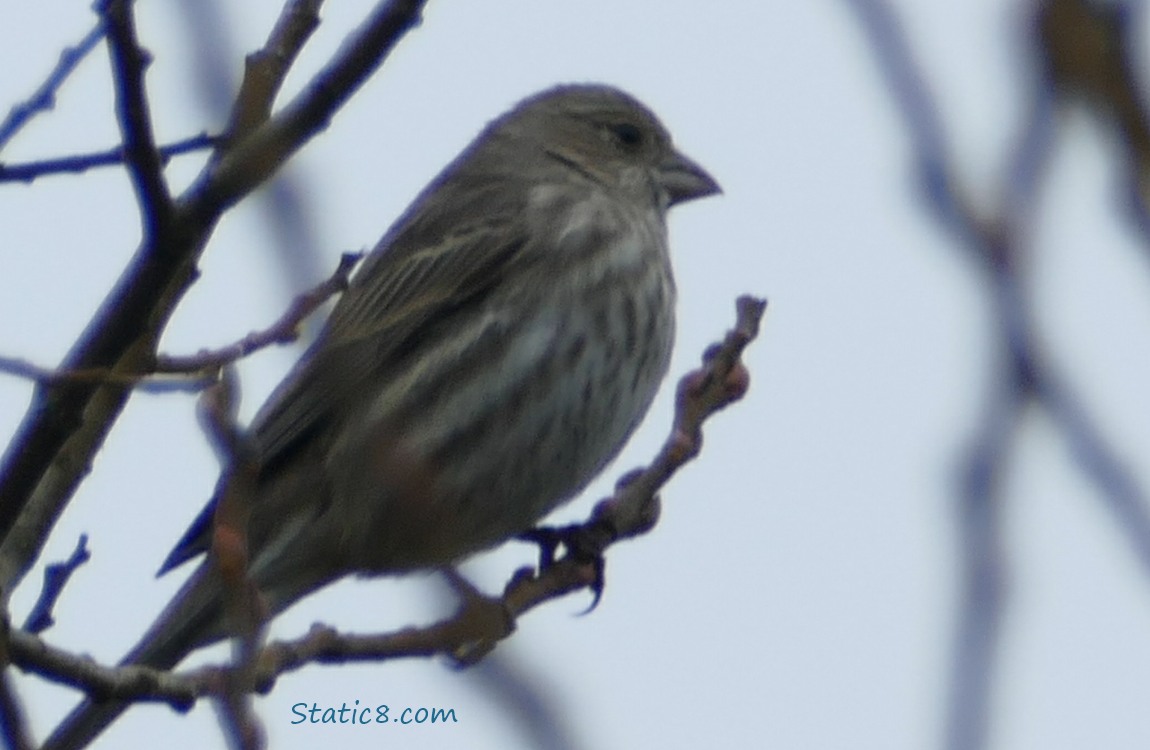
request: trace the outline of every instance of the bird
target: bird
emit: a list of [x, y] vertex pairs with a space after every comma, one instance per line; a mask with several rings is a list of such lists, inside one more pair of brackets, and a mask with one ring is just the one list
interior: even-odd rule
[[[666, 128], [646, 105], [618, 88], [602, 84], [564, 84], [531, 95], [494, 120], [421, 192], [362, 262], [315, 340], [254, 417], [243, 437], [250, 466], [246, 502], [247, 576], [269, 618], [310, 593], [347, 575], [378, 576], [445, 567], [529, 530], [552, 510], [576, 496], [619, 451], [647, 411], [667, 371], [674, 341], [676, 293], [665, 222], [669, 207], [722, 192], [706, 169], [677, 150]], [[163, 574], [199, 557], [204, 560], [123, 662], [161, 669], [174, 668], [190, 651], [230, 636], [223, 587], [211, 553], [214, 515], [238, 474], [225, 468], [214, 495], [160, 568]], [[125, 701], [86, 699], [59, 725], [44, 747], [59, 750], [84, 746], [129, 706]]]

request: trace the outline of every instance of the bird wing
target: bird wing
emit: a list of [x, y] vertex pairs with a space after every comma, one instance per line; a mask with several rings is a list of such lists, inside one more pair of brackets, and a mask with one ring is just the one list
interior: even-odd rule
[[[254, 419], [249, 436], [261, 471], [267, 471], [293, 454], [293, 449], [321, 428], [351, 400], [361, 395], [372, 378], [418, 344], [418, 337], [429, 325], [488, 294], [496, 287], [527, 244], [527, 231], [521, 204], [509, 199], [508, 190], [472, 190], [462, 212], [459, 203], [441, 192], [431, 206], [402, 218], [367, 258], [313, 346], [280, 385]], [[215, 507], [225, 484], [222, 480], [214, 495], [160, 567], [160, 575], [208, 550]], [[460, 223], [459, 216], [476, 217]]]
[[479, 225], [462, 228], [432, 244], [386, 250], [358, 275], [356, 282], [333, 312], [319, 343], [287, 379], [254, 421], [252, 434], [259, 460], [265, 467], [281, 458], [299, 440], [312, 433], [344, 403], [362, 395], [363, 386], [418, 344], [418, 335], [436, 321], [488, 294], [500, 282], [507, 268], [527, 243], [519, 222], [490, 219]]

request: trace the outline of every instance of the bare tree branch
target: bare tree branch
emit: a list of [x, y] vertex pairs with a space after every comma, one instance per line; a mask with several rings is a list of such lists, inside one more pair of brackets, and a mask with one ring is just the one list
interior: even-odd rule
[[[237, 84], [234, 63], [241, 53], [235, 38], [233, 21], [228, 15], [236, 7], [225, 0], [199, 0], [174, 5], [182, 20], [181, 24], [193, 51], [192, 69], [200, 103], [214, 121], [225, 122], [224, 130], [234, 138], [241, 132], [246, 133], [268, 117], [285, 75], [278, 69], [290, 66], [318, 21], [318, 1], [296, 2], [286, 8], [270, 36], [274, 41], [263, 49], [248, 56], [243, 84]], [[308, 189], [308, 175], [297, 165], [280, 173], [252, 197], [264, 231], [269, 235], [269, 251], [276, 257], [271, 267], [288, 293], [307, 286], [323, 274], [325, 261], [316, 232], [318, 225], [312, 191]]]
[[117, 114], [120, 125], [126, 162], [140, 205], [146, 238], [157, 236], [168, 222], [173, 209], [171, 196], [163, 176], [163, 168], [154, 136], [144, 81], [145, 68], [150, 64], [150, 58], [140, 46], [136, 34], [132, 0], [101, 0], [96, 7], [106, 26], [116, 88]]
[[210, 382], [202, 378], [181, 378], [176, 382], [169, 381], [147, 380], [148, 373], [118, 373], [106, 368], [94, 368], [74, 370], [57, 370], [41, 366], [23, 359], [11, 357], [0, 357], [0, 372], [33, 381], [44, 386], [48, 386], [83, 383], [92, 384], [120, 385], [150, 392], [169, 392], [173, 390], [199, 391]]
[[25, 621], [24, 629], [35, 634], [43, 632], [54, 624], [53, 609], [73, 573], [90, 559], [90, 553], [87, 547], [87, 535], [82, 533], [73, 552], [67, 560], [47, 566], [44, 572], [44, 583], [41, 593]]
[[13, 106], [8, 115], [0, 125], [0, 151], [37, 113], [54, 109], [56, 95], [60, 88], [79, 64], [95, 47], [104, 38], [105, 30], [104, 25], [100, 23], [90, 30], [79, 43], [62, 51], [56, 66], [41, 85], [25, 102]]
[[[392, 0], [377, 7], [363, 27], [294, 103], [233, 148], [223, 145], [218, 168], [210, 166], [176, 205], [171, 219], [158, 236], [146, 236], [134, 260], [60, 368], [66, 371], [106, 368], [114, 372], [140, 372], [154, 358], [155, 344], [172, 311], [196, 277], [196, 263], [223, 210], [252, 189], [309, 139], [381, 63], [405, 32], [414, 25], [426, 0]], [[39, 391], [0, 465], [0, 593], [9, 592], [28, 571], [47, 535], [127, 400], [129, 389], [118, 385], [65, 383]]]
[[28, 379], [44, 385], [56, 385], [66, 383], [91, 383], [124, 385], [146, 393], [198, 392], [217, 382], [220, 368], [271, 345], [292, 343], [298, 339], [300, 327], [305, 319], [332, 297], [346, 289], [351, 272], [362, 257], [362, 253], [345, 253], [332, 276], [295, 298], [281, 317], [266, 329], [252, 332], [240, 340], [219, 349], [202, 351], [193, 355], [157, 355], [147, 370], [137, 373], [119, 373], [106, 368], [94, 368], [86, 370], [60, 371], [42, 367], [18, 358], [0, 357], [0, 372]]
[[[40, 177], [64, 173], [80, 173], [92, 168], [125, 164], [125, 155], [122, 148], [118, 147], [99, 152], [47, 159], [19, 164], [7, 165], [0, 163], [0, 182], [18, 182], [29, 183]], [[217, 138], [205, 133], [158, 147], [157, 151], [162, 166], [166, 164], [173, 157], [213, 147], [219, 142]]]
[[[528, 567], [515, 572], [500, 597], [487, 598], [477, 593], [462, 596], [460, 609], [449, 618], [427, 626], [406, 628], [392, 633], [368, 635], [342, 634], [318, 623], [301, 639], [269, 643], [254, 658], [248, 684], [261, 693], [271, 690], [279, 676], [313, 663], [333, 664], [443, 655], [465, 665], [475, 662], [514, 631], [518, 618], [537, 606], [595, 584], [598, 571], [576, 550], [535, 572]], [[674, 424], [659, 454], [647, 467], [627, 474], [612, 496], [597, 504], [590, 519], [581, 526], [600, 541], [599, 553], [618, 541], [645, 533], [653, 528], [658, 504], [656, 494], [677, 470], [700, 452], [703, 423], [713, 414], [744, 395], [749, 384], [749, 374], [740, 359], [742, 351], [756, 337], [766, 302], [748, 297], [739, 298], [737, 324], [721, 343], [707, 349], [702, 367], [684, 376], [678, 386]], [[137, 666], [105, 667], [53, 647], [31, 634], [17, 630], [10, 635], [11, 663], [53, 681], [78, 687], [95, 698], [163, 702], [185, 711], [200, 697], [225, 695], [234, 688], [234, 668], [211, 666], [177, 674]]]
[[319, 24], [318, 12], [324, 0], [289, 0], [269, 36], [269, 40], [262, 49], [247, 56], [245, 63], [245, 74], [226, 129], [229, 139], [235, 140], [246, 136], [269, 119], [275, 100], [292, 65], [305, 44]]
[[236, 361], [254, 352], [272, 345], [292, 343], [298, 339], [302, 322], [332, 297], [346, 290], [351, 272], [363, 256], [363, 253], [344, 253], [334, 274], [307, 292], [296, 297], [281, 317], [268, 328], [250, 333], [242, 339], [226, 347], [186, 356], [157, 355], [154, 370], [159, 373], [194, 373], [218, 368]]
[[[426, 0], [387, 0], [378, 5], [367, 20], [347, 40], [336, 57], [316, 75], [300, 94], [272, 119], [266, 121], [224, 153], [218, 161], [193, 188], [189, 199], [190, 211], [214, 213], [232, 204], [275, 171], [288, 157], [327, 126], [331, 116], [366, 80], [369, 75], [380, 65], [402, 36], [418, 22]], [[274, 89], [278, 84], [264, 84], [259, 90]], [[280, 41], [274, 38], [265, 49]]]
[[100, 665], [91, 659], [51, 646], [39, 637], [23, 631], [12, 630], [8, 640], [12, 663], [27, 672], [33, 672], [60, 684], [69, 685], [101, 699], [123, 698], [130, 697], [139, 701], [156, 701], [166, 703], [178, 710], [187, 711], [201, 696], [214, 694], [218, 688], [215, 684], [208, 686], [165, 671], [129, 665], [110, 667]]

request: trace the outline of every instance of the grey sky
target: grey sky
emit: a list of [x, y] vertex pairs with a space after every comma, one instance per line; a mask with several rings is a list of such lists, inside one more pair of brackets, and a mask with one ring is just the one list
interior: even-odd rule
[[[431, 0], [423, 24], [290, 169], [306, 186], [306, 215], [331, 269], [342, 251], [370, 247], [420, 188], [489, 120], [526, 94], [561, 81], [603, 80], [633, 93], [657, 111], [684, 150], [719, 179], [726, 195], [685, 206], [670, 221], [680, 292], [680, 333], [671, 377], [685, 372], [733, 320], [733, 299], [744, 291], [770, 297], [763, 333], [747, 354], [753, 388], [746, 400], [710, 422], [704, 452], [664, 492], [664, 516], [654, 534], [612, 550], [605, 599], [594, 614], [577, 618], [587, 599], [572, 597], [531, 614], [498, 652], [548, 691], [584, 747], [696, 746], [904, 750], [936, 746], [942, 733], [956, 589], [953, 480], [991, 369], [985, 343], [991, 325], [981, 278], [927, 214], [915, 190], [906, 135], [846, 3], [560, 2]], [[1006, 530], [1011, 570], [1005, 637], [993, 698], [992, 748], [1150, 747], [1150, 585], [1119, 532], [1044, 420], [1032, 418], [1009, 480]], [[1063, 116], [1035, 235], [1035, 289], [1047, 345], [1144, 485], [1149, 487], [1150, 273], [1144, 249], [1112, 211], [1120, 188], [1114, 148], [1082, 114]], [[112, 662], [134, 641], [181, 580], [151, 575], [209, 495], [217, 471], [186, 396], [136, 396], [46, 551], [45, 561], [64, 558], [84, 531], [94, 554], [62, 599], [49, 640]], [[0, 353], [54, 364], [74, 340], [130, 256], [138, 237], [134, 201], [122, 171], [104, 170], [0, 187]], [[495, 748], [522, 744], [515, 722], [483, 692], [483, 677], [423, 660], [298, 672], [257, 703], [273, 747]], [[972, 195], [991, 207], [1018, 115], [1023, 4], [896, 2], [940, 105]], [[203, 277], [177, 311], [162, 348], [179, 353], [228, 342], [271, 321], [291, 295], [250, 199], [220, 225], [202, 265]], [[40, 82], [61, 48], [81, 38], [94, 20], [84, 4], [46, 0], [1, 6], [0, 107], [21, 100]], [[6, 162], [106, 148], [118, 140], [102, 47], [64, 88], [56, 111], [38, 118], [2, 155]], [[347, 583], [313, 596], [276, 621], [272, 635], [296, 635], [317, 619], [350, 630], [379, 630], [433, 617], [439, 589], [432, 579]], [[140, 35], [156, 58], [147, 80], [163, 142], [211, 129], [193, 91], [187, 43], [171, 0], [140, 1]], [[292, 726], [292, 703], [339, 704], [454, 707], [459, 725], [411, 728]], [[144, 736], [176, 749], [219, 745], [215, 716], [205, 705], [183, 720], [164, 707], [134, 708], [96, 747], [123, 747]], [[579, 519], [623, 471], [651, 456], [667, 430], [669, 386], [616, 466], [557, 518]], [[300, 86], [371, 3], [331, 3], [288, 88]], [[241, 367], [247, 418], [297, 355], [284, 349], [254, 356]], [[75, 700], [75, 693], [21, 677], [18, 686], [40, 737]], [[259, 0], [227, 9], [241, 51], [259, 46], [279, 3]], [[533, 556], [528, 547], [512, 545], [466, 567], [492, 589]], [[0, 432], [11, 434], [31, 394], [27, 383], [0, 376]], [[199, 166], [195, 157], [174, 162], [167, 173], [181, 187]], [[30, 578], [12, 600], [19, 623], [39, 585]]]

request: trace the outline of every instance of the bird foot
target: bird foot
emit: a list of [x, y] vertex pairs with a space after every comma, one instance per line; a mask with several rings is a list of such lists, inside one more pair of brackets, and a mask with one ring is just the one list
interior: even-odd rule
[[518, 535], [517, 539], [539, 545], [540, 550], [539, 563], [541, 573], [559, 562], [558, 552], [561, 548], [565, 550], [563, 558], [578, 564], [592, 566], [593, 574], [589, 587], [593, 594], [593, 601], [582, 614], [588, 614], [599, 605], [605, 586], [605, 559], [604, 552], [611, 530], [594, 521], [584, 524], [575, 524], [561, 527], [539, 526]]

